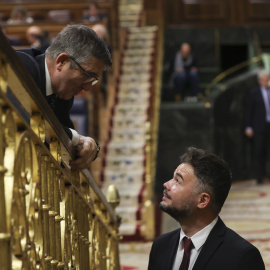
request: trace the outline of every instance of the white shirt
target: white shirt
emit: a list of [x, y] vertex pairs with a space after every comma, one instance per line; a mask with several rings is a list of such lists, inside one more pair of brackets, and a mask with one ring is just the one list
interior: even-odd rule
[[46, 60], [45, 58], [45, 73], [46, 89], [46, 96], [52, 95], [53, 93], [51, 82], [51, 81], [47, 65]]
[[260, 87], [261, 91], [265, 106], [266, 112], [266, 120], [269, 124], [270, 120], [270, 108], [268, 96], [267, 92], [268, 90], [264, 87], [262, 86]]
[[[45, 73], [46, 89], [46, 96], [52, 95], [53, 93], [51, 81], [47, 65], [46, 60], [45, 58]], [[72, 135], [72, 145], [75, 146], [79, 144], [80, 143], [80, 139], [79, 135], [76, 130], [70, 128]]]
[[[195, 263], [204, 244], [211, 231], [216, 224], [218, 220], [217, 216], [211, 223], [191, 237], [192, 242], [194, 246], [194, 247], [191, 251], [189, 267], [188, 270], [191, 270], [195, 264]], [[180, 230], [180, 236], [179, 243], [172, 270], [179, 270], [183, 257], [184, 253], [183, 238], [186, 237], [188, 238], [183, 231], [184, 230]]]

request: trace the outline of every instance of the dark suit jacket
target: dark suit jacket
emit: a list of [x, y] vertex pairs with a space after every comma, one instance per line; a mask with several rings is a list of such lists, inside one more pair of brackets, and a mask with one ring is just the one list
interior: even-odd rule
[[[26, 49], [24, 50], [16, 50], [17, 54], [31, 75], [44, 96], [46, 98], [46, 89], [45, 66], [45, 55], [40, 50], [34, 49]], [[68, 136], [72, 139], [72, 134], [68, 128], [74, 128], [72, 121], [71, 121], [69, 113], [73, 103], [74, 98], [67, 100], [62, 100], [64, 99], [57, 98], [55, 107], [54, 112], [56, 116], [62, 124]]]
[[[225, 225], [220, 218], [210, 233], [194, 265], [193, 270], [264, 270], [265, 268], [262, 258], [257, 248], [241, 237], [233, 231], [225, 226]], [[171, 270], [173, 266], [174, 260], [179, 242], [180, 233], [180, 229], [170, 232], [159, 237], [154, 242], [150, 254], [148, 270]]]
[[247, 113], [247, 121], [246, 126], [248, 127], [252, 127], [254, 132], [263, 132], [266, 128], [266, 110], [264, 100], [261, 91], [260, 87], [259, 86], [252, 89], [248, 100]]

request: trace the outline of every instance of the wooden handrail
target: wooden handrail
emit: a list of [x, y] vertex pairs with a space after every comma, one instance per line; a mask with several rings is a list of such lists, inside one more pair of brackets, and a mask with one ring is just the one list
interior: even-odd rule
[[[48, 122], [54, 129], [55, 134], [61, 141], [66, 149], [73, 158], [75, 158], [75, 150], [72, 148], [70, 140], [62, 127], [62, 126], [47, 103], [41, 92], [37, 87], [33, 79], [23, 65], [18, 57], [14, 51], [10, 46], [4, 35], [0, 31], [0, 51], [4, 52], [7, 57], [9, 63], [19, 79], [23, 85], [28, 94], [31, 99], [30, 102], [36, 105], [32, 107], [36, 107], [41, 113]], [[83, 170], [83, 173], [87, 179], [89, 183], [97, 193], [100, 199], [103, 203], [107, 207], [110, 214], [114, 221], [118, 220], [117, 219], [113, 210], [107, 202], [105, 197], [99, 188], [96, 182], [89, 171], [90, 170]], [[35, 110], [29, 113], [35, 113]]]
[[253, 63], [258, 63], [263, 60], [261, 55], [258, 56], [252, 57], [252, 58], [246, 61], [240, 63], [226, 70], [215, 77], [210, 83], [207, 87], [206, 91], [205, 91], [207, 95], [209, 95], [212, 89], [224, 79], [228, 77], [230, 75], [248, 66]]
[[111, 189], [111, 202], [108, 202], [88, 169], [77, 171], [70, 171], [68, 166], [69, 160], [75, 157], [75, 152], [67, 135], [32, 78], [15, 52], [9, 44], [4, 35], [0, 32], [0, 143], [2, 147], [0, 154], [0, 253], [1, 269], [13, 269], [16, 265], [20, 264], [27, 269], [39, 267], [43, 269], [59, 268], [64, 269], [71, 265], [79, 269], [111, 269], [120, 270], [118, 246], [119, 238], [118, 230], [120, 218], [116, 216], [114, 209], [120, 200], [115, 189]]

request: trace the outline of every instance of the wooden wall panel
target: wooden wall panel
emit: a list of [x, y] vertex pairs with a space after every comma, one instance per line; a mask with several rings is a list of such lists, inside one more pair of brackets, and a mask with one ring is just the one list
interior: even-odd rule
[[190, 20], [203, 20], [220, 19], [222, 20], [226, 18], [226, 14], [228, 9], [225, 1], [215, 1], [205, 2], [205, 1], [200, 3], [194, 4], [183, 4], [184, 12], [185, 19]]
[[253, 20], [259, 21], [263, 21], [268, 20], [266, 21], [270, 22], [270, 1], [258, 1], [246, 0], [243, 2], [245, 2], [243, 6], [245, 7], [245, 13], [246, 21], [255, 21]]
[[[163, 11], [166, 25], [179, 25], [202, 26], [242, 26], [259, 25], [270, 26], [270, 0], [163, 0], [164, 7]], [[155, 0], [144, 0], [147, 2], [151, 2]]]
[[225, 24], [229, 22], [228, 20], [229, 4], [229, 0], [196, 0], [191, 1], [185, 0], [177, 1], [171, 0], [167, 0], [166, 3], [166, 16], [168, 24], [189, 24], [194, 25], [203, 23], [204, 24], [212, 25], [213, 23], [220, 24]]

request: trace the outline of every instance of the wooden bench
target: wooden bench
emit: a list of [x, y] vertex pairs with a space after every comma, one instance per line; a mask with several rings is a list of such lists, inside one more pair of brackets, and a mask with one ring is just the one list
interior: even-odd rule
[[[9, 0], [2, 0], [0, 4], [0, 11], [3, 18], [9, 18], [12, 10], [16, 6], [20, 5], [24, 6], [33, 17], [34, 20], [45, 20], [49, 19], [48, 15], [49, 11], [54, 10], [69, 10], [71, 14], [71, 19], [76, 21], [80, 21], [82, 17], [83, 12], [87, 7], [88, 1], [84, 1], [80, 0], [76, 1], [72, 0], [73, 1], [64, 0], [66, 1], [57, 1], [57, 2], [41, 0], [33, 1], [27, 0], [19, 4], [15, 1]], [[110, 11], [114, 6], [114, 0], [108, 0], [106, 1], [99, 1], [99, 6], [101, 10], [105, 12], [110, 19]]]
[[[27, 28], [31, 25], [27, 24], [15, 24], [17, 25], [9, 24], [2, 24], [2, 27], [4, 27], [6, 31], [7, 36], [11, 38], [14, 38], [19, 41], [21, 45], [28, 45], [28, 43], [26, 39], [26, 32]], [[54, 38], [69, 22], [57, 22], [57, 23], [49, 21], [46, 21], [42, 22], [36, 22], [34, 25], [40, 26], [41, 28], [49, 33], [50, 38]], [[86, 23], [78, 22], [78, 24], [82, 24], [87, 26], [91, 28], [95, 23]], [[106, 26], [108, 25], [104, 24], [104, 22], [100, 22]]]
[[[65, 25], [69, 23], [78, 23], [89, 24], [81, 20], [83, 12], [87, 9], [88, 1], [84, 0], [58, 0], [57, 2], [52, 0], [26, 0], [22, 3], [19, 4], [22, 5], [33, 15], [34, 23], [41, 26], [44, 25], [48, 26], [48, 31], [57, 32], [53, 30], [59, 27], [60, 24]], [[108, 22], [101, 22], [108, 24], [106, 25], [111, 36], [111, 43], [114, 48], [118, 47], [118, 0], [107, 0], [105, 1], [98, 1], [99, 6], [101, 10], [105, 12], [108, 18]], [[53, 10], [69, 10], [71, 14], [71, 19], [67, 22], [58, 22], [52, 21], [52, 23], [49, 23], [49, 18], [48, 13]], [[9, 18], [12, 10], [15, 6], [19, 5], [16, 0], [2, 0], [0, 4], [0, 18]], [[7, 28], [8, 35], [14, 35], [18, 32], [23, 32], [19, 29], [26, 29], [26, 25], [18, 25], [13, 27], [15, 28], [9, 27]], [[58, 26], [53, 27], [53, 24], [57, 24]], [[3, 26], [6, 26], [5, 23], [2, 23]], [[42, 21], [42, 25], [40, 24]]]

